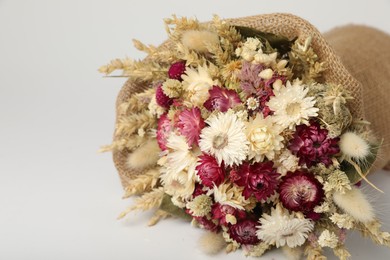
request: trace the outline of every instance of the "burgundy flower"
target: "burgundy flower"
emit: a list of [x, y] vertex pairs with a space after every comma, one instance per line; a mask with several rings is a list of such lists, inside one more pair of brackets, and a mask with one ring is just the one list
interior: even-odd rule
[[295, 211], [301, 211], [309, 214], [313, 210], [315, 206], [319, 205], [322, 201], [324, 197], [324, 192], [321, 183], [315, 178], [313, 174], [305, 171], [297, 171], [293, 172], [288, 172], [287, 175], [282, 178], [282, 181], [279, 187], [280, 199], [284, 207], [290, 210]]
[[332, 162], [331, 157], [341, 151], [338, 145], [339, 138], [329, 138], [327, 129], [321, 129], [319, 123], [315, 122], [311, 122], [309, 126], [304, 125], [300, 125], [296, 127], [296, 131], [293, 138], [290, 142], [288, 147], [293, 153], [299, 157], [299, 164], [302, 165], [306, 164], [307, 167], [310, 167], [318, 163], [322, 163], [328, 167]]
[[228, 109], [233, 107], [241, 103], [241, 101], [238, 94], [234, 90], [230, 90], [217, 86], [213, 86], [209, 91], [209, 96], [208, 100], [204, 103], [204, 107], [209, 111], [218, 110], [222, 112], [226, 112]]
[[207, 154], [202, 154], [204, 155], [199, 156], [200, 161], [196, 168], [197, 174], [198, 175], [200, 179], [202, 184], [207, 187], [212, 188], [214, 185], [219, 186], [224, 180], [225, 179], [225, 175], [223, 165], [220, 166], [217, 161], [214, 157]]
[[181, 81], [183, 81], [182, 80], [181, 76], [185, 73], [186, 67], [186, 62], [184, 61], [179, 61], [174, 63], [173, 63], [170, 67], [168, 71], [168, 77], [171, 79], [175, 79]]
[[169, 98], [163, 91], [162, 86], [162, 84], [160, 84], [157, 86], [156, 93], [156, 103], [160, 106], [165, 108], [169, 108], [172, 103], [173, 103], [173, 99]]
[[223, 225], [227, 227], [228, 223], [225, 216], [229, 214], [233, 216], [238, 220], [245, 219], [246, 215], [245, 211], [237, 209], [231, 206], [227, 205], [222, 205], [218, 203], [215, 203], [212, 207], [211, 214], [212, 212], [212, 218], [216, 220], [218, 220], [219, 225]]
[[204, 186], [202, 184], [198, 183], [196, 183], [195, 186], [194, 193], [193, 191], [192, 197], [194, 198], [196, 197], [207, 193], [208, 192], [203, 189]]
[[171, 124], [171, 121], [168, 119], [167, 114], [162, 114], [164, 115], [161, 115], [158, 121], [157, 134], [157, 141], [159, 146], [161, 150], [165, 150], [167, 149], [166, 144], [167, 146], [167, 140], [169, 136], [170, 133], [172, 132], [173, 128]]
[[242, 221], [241, 221], [236, 224], [229, 227], [228, 232], [231, 238], [237, 242], [244, 245], [254, 245], [260, 242], [256, 234], [256, 227], [258, 224], [256, 221], [252, 220], [244, 220]]
[[201, 227], [212, 232], [219, 232], [220, 230], [220, 226], [219, 226], [206, 216], [202, 217], [193, 216], [190, 214], [190, 210], [188, 208], [186, 211], [187, 214], [191, 215], [198, 223]]
[[190, 147], [193, 143], [198, 144], [200, 132], [205, 126], [205, 124], [203, 118], [201, 117], [201, 113], [199, 108], [195, 107], [190, 109], [185, 109], [181, 111], [178, 117], [178, 121], [176, 125], [181, 135], [185, 136]]
[[261, 111], [262, 112], [264, 117], [268, 117], [267, 116], [272, 114], [273, 113], [266, 104], [270, 99], [270, 97], [274, 96], [274, 93], [271, 87], [269, 86], [264, 86], [264, 87], [257, 90], [257, 94], [259, 98], [259, 111]]
[[250, 196], [254, 195], [258, 201], [264, 200], [271, 196], [275, 191], [278, 185], [278, 179], [279, 175], [273, 167], [273, 162], [269, 161], [270, 162], [256, 163], [251, 165], [247, 162], [244, 163], [238, 167], [238, 168], [231, 172], [232, 176], [231, 177], [236, 184], [244, 187], [243, 195], [247, 200]]
[[305, 213], [305, 217], [314, 221], [318, 221], [320, 219], [322, 215], [321, 213], [317, 213], [313, 211], [312, 211]]

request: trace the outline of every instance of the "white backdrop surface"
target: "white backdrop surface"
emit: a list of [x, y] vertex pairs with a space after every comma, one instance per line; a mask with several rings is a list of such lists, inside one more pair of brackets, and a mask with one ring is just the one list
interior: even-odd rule
[[[138, 1], [124, 0], [98, 1], [66, 0], [62, 1], [46, 0], [27, 1], [13, 0], [0, 0], [0, 259], [103, 259], [246, 259], [240, 252], [228, 255], [222, 254], [213, 257], [205, 256], [197, 247], [197, 240], [202, 232], [182, 222], [175, 220], [167, 220], [152, 228], [145, 227], [150, 213], [131, 214], [125, 221], [116, 221], [116, 216], [132, 202], [121, 200], [122, 190], [110, 154], [97, 154], [98, 146], [110, 143], [114, 122], [114, 104], [116, 96], [125, 79], [107, 79], [98, 74], [97, 68], [113, 58], [129, 56], [135, 58], [144, 57], [131, 46], [132, 37], [156, 45], [166, 39], [162, 19], [173, 14], [196, 17], [203, 21], [209, 20], [214, 13], [226, 18], [276, 12], [289, 12], [307, 19], [322, 31], [338, 26], [350, 23], [371, 25], [390, 33], [390, 0], [354, 1], [341, 0], [313, 1], [248, 0], [242, 1], [222, 0], [197, 0], [192, 1], [174, 0], [156, 1], [146, 0]], [[371, 177], [372, 182], [385, 191], [383, 196], [370, 189], [366, 188], [386, 228], [390, 231], [390, 172], [379, 171]], [[347, 242], [354, 259], [390, 259], [390, 249], [376, 246], [353, 232]], [[286, 259], [279, 251], [265, 255], [262, 259]]]

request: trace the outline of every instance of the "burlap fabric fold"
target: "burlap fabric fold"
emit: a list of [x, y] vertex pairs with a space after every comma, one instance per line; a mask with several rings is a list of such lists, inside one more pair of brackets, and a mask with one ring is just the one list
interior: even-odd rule
[[[388, 107], [390, 98], [390, 37], [382, 32], [367, 27], [349, 26], [336, 29], [324, 35], [319, 32], [313, 25], [301, 18], [290, 14], [268, 14], [226, 20], [232, 24], [254, 28], [262, 31], [284, 36], [290, 39], [297, 37], [303, 43], [308, 37], [312, 37], [312, 46], [321, 60], [327, 63], [329, 68], [324, 75], [325, 81], [343, 85], [352, 92], [354, 99], [351, 103], [350, 108], [354, 117], [372, 122], [372, 129], [379, 138], [384, 138], [384, 145], [371, 171], [383, 168], [390, 160], [390, 111]], [[127, 186], [128, 182], [141, 172], [126, 168], [126, 160], [129, 151], [113, 151], [113, 159], [122, 181], [123, 187]], [[118, 108], [120, 104], [128, 99], [132, 94], [140, 92], [149, 87], [148, 82], [135, 85], [127, 81], [120, 92], [117, 99], [117, 120], [121, 116]], [[169, 44], [169, 40], [159, 47], [166, 48]], [[114, 141], [119, 137], [114, 136]]]

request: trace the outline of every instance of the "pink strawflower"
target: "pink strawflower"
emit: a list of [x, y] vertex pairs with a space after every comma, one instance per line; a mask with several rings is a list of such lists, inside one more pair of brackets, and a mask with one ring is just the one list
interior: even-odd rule
[[157, 141], [159, 146], [161, 150], [166, 150], [167, 148], [167, 140], [170, 134], [173, 130], [173, 128], [171, 122], [167, 116], [167, 114], [162, 114], [164, 115], [161, 115], [158, 121], [157, 132]]
[[288, 147], [293, 153], [299, 157], [299, 164], [302, 165], [306, 164], [307, 167], [310, 167], [319, 163], [322, 163], [326, 166], [330, 166], [332, 162], [331, 157], [340, 152], [340, 149], [338, 145], [339, 138], [329, 138], [327, 129], [321, 129], [319, 123], [315, 122], [311, 122], [310, 126], [304, 125], [300, 125], [296, 127], [296, 131], [293, 138], [290, 142]]
[[280, 175], [273, 167], [273, 162], [269, 161], [268, 162], [256, 163], [252, 164], [252, 165], [247, 162], [245, 162], [241, 165], [231, 172], [231, 178], [233, 182], [240, 186], [244, 187], [243, 196], [247, 199], [253, 195], [254, 195], [259, 202], [268, 198], [275, 193], [278, 185], [278, 179]]
[[218, 203], [215, 203], [212, 207], [211, 214], [212, 212], [212, 217], [213, 219], [218, 221], [219, 225], [228, 226], [229, 223], [228, 223], [225, 216], [229, 214], [233, 216], [238, 220], [243, 220], [246, 216], [246, 212], [242, 210], [240, 210], [228, 205], [222, 205]]
[[220, 166], [217, 161], [214, 157], [207, 154], [202, 154], [204, 155], [199, 156], [199, 163], [196, 168], [197, 174], [199, 177], [203, 185], [212, 189], [214, 185], [218, 186], [223, 182], [225, 178], [225, 174], [223, 166], [223, 162], [221, 166]]
[[313, 174], [305, 171], [298, 171], [292, 172], [288, 172], [287, 175], [283, 177], [281, 183], [279, 187], [280, 200], [285, 208], [294, 211], [299, 211], [307, 213], [310, 215], [315, 216], [311, 213], [315, 206], [319, 205], [322, 201], [324, 197], [324, 193], [322, 184], [315, 178]]
[[195, 107], [189, 109], [185, 109], [179, 113], [178, 120], [176, 124], [176, 126], [178, 129], [181, 135], [185, 136], [190, 147], [193, 143], [198, 144], [200, 132], [205, 127], [205, 123], [202, 117], [201, 116], [201, 112], [199, 108]]
[[230, 238], [243, 245], [254, 245], [260, 242], [260, 241], [257, 236], [256, 231], [256, 227], [259, 223], [256, 221], [247, 219], [239, 222], [237, 224], [229, 226], [228, 232], [230, 236]]
[[222, 112], [226, 112], [229, 108], [232, 108], [241, 103], [241, 101], [238, 94], [234, 90], [230, 90], [217, 86], [213, 86], [209, 91], [209, 96], [208, 100], [204, 103], [204, 107], [208, 110], [211, 111], [218, 110]]
[[173, 63], [170, 67], [168, 71], [168, 77], [171, 79], [175, 79], [181, 81], [183, 81], [182, 80], [181, 76], [185, 73], [186, 67], [186, 62], [184, 61], [179, 61], [174, 63]]
[[252, 64], [249, 62], [244, 61], [246, 62], [243, 62], [241, 70], [239, 74], [238, 73], [238, 77], [240, 80], [240, 87], [244, 92], [247, 96], [251, 96], [252, 94], [256, 94], [257, 90], [263, 83], [263, 79], [258, 76], [260, 72], [264, 70], [266, 68], [262, 65], [258, 64]]
[[161, 82], [157, 87], [156, 92], [156, 103], [160, 106], [165, 108], [169, 108], [172, 103], [173, 103], [173, 99], [169, 98], [163, 91]]

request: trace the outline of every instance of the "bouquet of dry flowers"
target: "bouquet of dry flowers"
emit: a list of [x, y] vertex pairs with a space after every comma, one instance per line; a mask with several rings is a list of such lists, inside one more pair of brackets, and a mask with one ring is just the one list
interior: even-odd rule
[[377, 129], [374, 135], [370, 124], [366, 119], [362, 86], [347, 70], [317, 30], [304, 20], [288, 14], [272, 14], [231, 20], [221, 20], [216, 15], [211, 23], [200, 23], [194, 19], [173, 17], [165, 20], [169, 40], [159, 47], [148, 46], [134, 40], [136, 48], [149, 54], [145, 60], [117, 59], [99, 70], [108, 75], [119, 69], [128, 80], [119, 96], [117, 106], [117, 121], [113, 143], [103, 149], [112, 151], [126, 191], [125, 198], [138, 194], [136, 204], [121, 214], [121, 218], [131, 211], [156, 209], [151, 225], [164, 217], [177, 216], [189, 220], [195, 225], [210, 231], [203, 239], [205, 250], [213, 254], [223, 247], [229, 252], [241, 248], [250, 256], [260, 256], [268, 249], [282, 247], [290, 256], [299, 257], [303, 254], [309, 259], [323, 259], [322, 248], [329, 247], [341, 260], [351, 256], [344, 246], [347, 230], [356, 229], [380, 244], [390, 246], [390, 234], [381, 230], [372, 207], [359, 187], [362, 179], [377, 189], [366, 177], [372, 167], [381, 168], [389, 161], [389, 152], [381, 148], [385, 134]]

